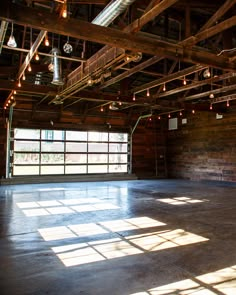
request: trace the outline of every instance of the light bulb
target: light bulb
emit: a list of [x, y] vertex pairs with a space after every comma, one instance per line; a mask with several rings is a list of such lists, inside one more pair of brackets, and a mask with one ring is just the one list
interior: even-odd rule
[[26, 78], [24, 73], [23, 72], [22, 79], [23, 80], [27, 79]]
[[152, 121], [152, 118], [150, 116], [149, 121]]
[[67, 12], [66, 5], [63, 9], [62, 13], [62, 17], [65, 18], [67, 18]]
[[187, 83], [185, 76], [183, 80], [183, 85], [186, 85]]
[[119, 102], [120, 107], [122, 104], [122, 102]]
[[182, 112], [180, 111], [179, 115], [182, 116]]
[[135, 93], [133, 93], [133, 101], [135, 101], [136, 100]]
[[12, 94], [11, 99], [14, 99], [14, 96]]
[[166, 84], [164, 84], [163, 86], [163, 90], [165, 93], [166, 89]]
[[195, 110], [193, 108], [192, 113], [193, 114], [195, 114]]
[[231, 106], [230, 105], [228, 99], [227, 102], [227, 107]]
[[13, 92], [13, 94], [16, 94], [17, 93], [15, 89]]
[[11, 100], [9, 98], [8, 102], [10, 105]]
[[7, 46], [14, 48], [18, 47], [17, 46], [17, 44], [13, 35], [10, 35], [9, 39], [7, 43]]
[[21, 85], [21, 84], [20, 79], [17, 85], [20, 89]]
[[211, 103], [210, 106], [210, 110], [214, 109], [213, 108]]
[[102, 113], [104, 110], [102, 106], [100, 110]]
[[162, 117], [158, 116], [158, 120], [162, 119], [160, 118]]
[[28, 66], [28, 71], [31, 72], [32, 70], [30, 63]]
[[146, 93], [147, 97], [150, 97], [150, 92], [148, 88], [147, 90], [147, 95]]
[[210, 93], [209, 98], [212, 99], [214, 98], [214, 94], [212, 93]]
[[171, 118], [171, 116], [172, 115], [168, 114], [168, 118]]
[[38, 61], [39, 60], [39, 56], [37, 52], [35, 55], [35, 60]]
[[45, 41], [44, 42], [45, 46], [49, 46], [50, 45], [49, 40], [47, 35], [45, 35]]

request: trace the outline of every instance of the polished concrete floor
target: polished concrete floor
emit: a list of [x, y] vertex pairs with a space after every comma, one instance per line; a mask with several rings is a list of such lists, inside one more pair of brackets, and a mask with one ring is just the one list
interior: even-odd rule
[[0, 186], [0, 295], [30, 294], [39, 295], [51, 294], [56, 295], [146, 295], [180, 295], [236, 295], [236, 184], [166, 180], [136, 180], [131, 181], [76, 183], [68, 183], [36, 185]]

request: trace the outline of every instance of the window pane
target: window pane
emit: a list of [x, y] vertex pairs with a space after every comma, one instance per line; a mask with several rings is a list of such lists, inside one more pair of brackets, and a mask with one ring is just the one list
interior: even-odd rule
[[88, 165], [88, 173], [106, 173], [108, 172], [107, 165]]
[[14, 141], [14, 151], [36, 151], [38, 152], [40, 148], [40, 142], [38, 141], [20, 141], [16, 140], [18, 141]]
[[118, 142], [127, 142], [128, 140], [128, 134], [124, 133], [109, 133], [109, 141]]
[[46, 153], [48, 154], [41, 154], [41, 163], [44, 164], [63, 164], [64, 162], [64, 154], [52, 154]]
[[69, 142], [69, 144], [67, 141], [66, 146], [66, 152], [87, 152], [87, 143], [73, 143]]
[[42, 130], [42, 133], [41, 138], [44, 140], [64, 140], [64, 131], [60, 130]]
[[86, 168], [88, 166], [84, 165], [83, 166], [71, 165], [72, 166], [69, 165], [66, 166], [66, 172], [64, 173], [69, 174], [83, 174], [87, 173]]
[[88, 143], [88, 152], [94, 152], [99, 153], [108, 152], [108, 144], [106, 143]]
[[73, 131], [66, 131], [66, 140], [75, 141], [87, 141], [87, 132]]
[[118, 144], [114, 143], [111, 143], [113, 144], [109, 144], [109, 152], [119, 152], [117, 153], [122, 152], [127, 152], [127, 144], [117, 143]]
[[106, 132], [88, 132], [88, 141], [108, 141], [108, 133]]
[[65, 157], [65, 162], [68, 163], [86, 163], [87, 161], [87, 154], [66, 154]]
[[110, 154], [109, 157], [109, 163], [127, 163], [127, 154]]
[[64, 167], [63, 165], [59, 166], [54, 166], [50, 165], [52, 166], [41, 166], [41, 172], [42, 176], [44, 174], [64, 174]]
[[14, 166], [13, 169], [13, 175], [17, 176], [18, 175], [39, 175], [39, 166]]
[[64, 152], [64, 142], [45, 141], [42, 141], [41, 144], [41, 151], [44, 152]]
[[39, 164], [39, 154], [21, 153], [14, 153], [14, 164]]
[[119, 164], [115, 165], [109, 165], [109, 172], [112, 173], [117, 173], [115, 172], [119, 173], [124, 172], [122, 173], [127, 173], [127, 165], [122, 165]]
[[108, 161], [108, 155], [106, 154], [88, 154], [88, 163], [107, 163]]
[[19, 139], [40, 139], [40, 130], [36, 129], [20, 129], [16, 128], [15, 130], [14, 128], [14, 138]]

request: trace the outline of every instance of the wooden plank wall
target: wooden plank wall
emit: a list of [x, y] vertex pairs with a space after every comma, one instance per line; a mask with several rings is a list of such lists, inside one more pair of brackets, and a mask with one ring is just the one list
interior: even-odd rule
[[139, 177], [158, 177], [160, 178], [165, 177], [166, 172], [165, 157], [165, 138], [164, 134], [162, 130], [162, 126], [160, 121], [156, 119], [148, 120], [150, 119], [143, 119], [139, 124], [133, 134], [132, 145], [132, 164], [133, 172]]
[[189, 114], [186, 116], [187, 120], [187, 124], [181, 125], [181, 119], [178, 120], [179, 130], [167, 131], [167, 154], [168, 176], [174, 178], [182, 178], [194, 180], [207, 180], [230, 181], [236, 181], [236, 115], [235, 117], [236, 110], [231, 107], [223, 115], [223, 119], [216, 119], [216, 113], [212, 112], [204, 112], [193, 114]]

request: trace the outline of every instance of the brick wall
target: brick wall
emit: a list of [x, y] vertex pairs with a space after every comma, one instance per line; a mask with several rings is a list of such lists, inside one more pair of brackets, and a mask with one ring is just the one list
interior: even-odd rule
[[209, 180], [232, 181], [236, 181], [236, 115], [235, 117], [236, 110], [230, 108], [228, 112], [224, 114], [222, 119], [216, 119], [216, 113], [212, 112], [204, 112], [186, 115], [187, 123], [182, 125], [180, 119], [178, 120], [179, 130], [167, 131], [167, 154], [168, 176], [174, 178], [185, 178], [195, 180]]

